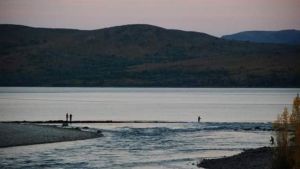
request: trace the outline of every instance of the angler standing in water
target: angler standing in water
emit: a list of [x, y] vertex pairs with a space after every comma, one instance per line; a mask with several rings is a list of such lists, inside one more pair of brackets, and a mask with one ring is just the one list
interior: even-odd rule
[[202, 117], [198, 116], [198, 123], [200, 123], [201, 118]]
[[270, 138], [270, 144], [273, 146], [275, 142], [274, 141], [274, 137], [272, 135]]

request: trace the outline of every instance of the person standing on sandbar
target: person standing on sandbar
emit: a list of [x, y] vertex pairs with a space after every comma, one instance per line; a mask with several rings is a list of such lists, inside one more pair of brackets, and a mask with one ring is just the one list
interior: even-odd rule
[[70, 123], [72, 123], [72, 114], [70, 114]]
[[68, 119], [69, 117], [68, 113], [66, 113], [66, 123], [68, 123]]

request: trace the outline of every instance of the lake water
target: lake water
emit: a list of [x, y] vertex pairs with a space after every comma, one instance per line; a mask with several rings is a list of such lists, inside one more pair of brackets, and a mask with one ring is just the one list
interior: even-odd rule
[[277, 114], [281, 112], [285, 106], [291, 107], [292, 100], [300, 90], [300, 89], [254, 89], [232, 88], [227, 89], [221, 88], [34, 88], [28, 88], [18, 87], [10, 88], [2, 87], [0, 90], [0, 117], [1, 121], [18, 120], [64, 120], [66, 112], [73, 113], [73, 120], [156, 120], [179, 121], [195, 121], [199, 114], [203, 121], [214, 122], [258, 122], [273, 121]]
[[[90, 131], [101, 129], [105, 137], [87, 140], [6, 148], [0, 148], [0, 168], [96, 168], [129, 169], [133, 168], [140, 169], [169, 169], [198, 168], [194, 165], [202, 158], [213, 158], [235, 154], [246, 148], [254, 148], [269, 145], [269, 139], [272, 134], [270, 122], [274, 120], [278, 113], [282, 112], [284, 106], [291, 107], [292, 100], [300, 90], [296, 89], [204, 89], [194, 88], [190, 89], [184, 88], [95, 88], [0, 88], [0, 120], [45, 120], [64, 119], [66, 112], [72, 113], [75, 119], [80, 120], [152, 120], [185, 121], [187, 123], [145, 123], [141, 124], [133, 123], [105, 124], [73, 124], [74, 127], [88, 126]], [[195, 122], [198, 115], [201, 115], [203, 122], [199, 123]]]

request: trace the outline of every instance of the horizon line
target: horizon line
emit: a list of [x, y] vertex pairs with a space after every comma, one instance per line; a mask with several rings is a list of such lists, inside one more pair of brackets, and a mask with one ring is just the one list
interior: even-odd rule
[[300, 31], [300, 29], [293, 28], [283, 29], [271, 30], [273, 29], [266, 30], [268, 29], [246, 30], [241, 30], [241, 31], [230, 34], [219, 35], [215, 35], [200, 31], [191, 30], [172, 28], [168, 28], [156, 25], [144, 23], [131, 23], [127, 24], [110, 26], [106, 27], [90, 29], [85, 29], [66, 27], [50, 27], [36, 26], [19, 24], [1, 23], [0, 22], [0, 26], [6, 25], [9, 26], [19, 26], [31, 28], [42, 29], [58, 29], [65, 30], [84, 31], [94, 31], [112, 28], [118, 27], [129, 26], [135, 26], [139, 25], [150, 26], [168, 30], [174, 30], [188, 32], [203, 33], [212, 36], [220, 38], [224, 36], [236, 34], [246, 32], [271, 32], [290, 31]]

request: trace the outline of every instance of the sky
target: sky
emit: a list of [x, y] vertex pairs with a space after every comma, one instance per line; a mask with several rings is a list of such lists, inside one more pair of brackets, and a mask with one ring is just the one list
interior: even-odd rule
[[300, 0], [0, 0], [0, 24], [16, 24], [36, 27], [59, 28], [69, 28], [89, 30], [128, 24], [149, 24], [171, 29], [176, 29], [201, 32], [207, 33], [215, 36], [219, 36], [249, 30], [271, 30], [294, 29], [300, 29]]

